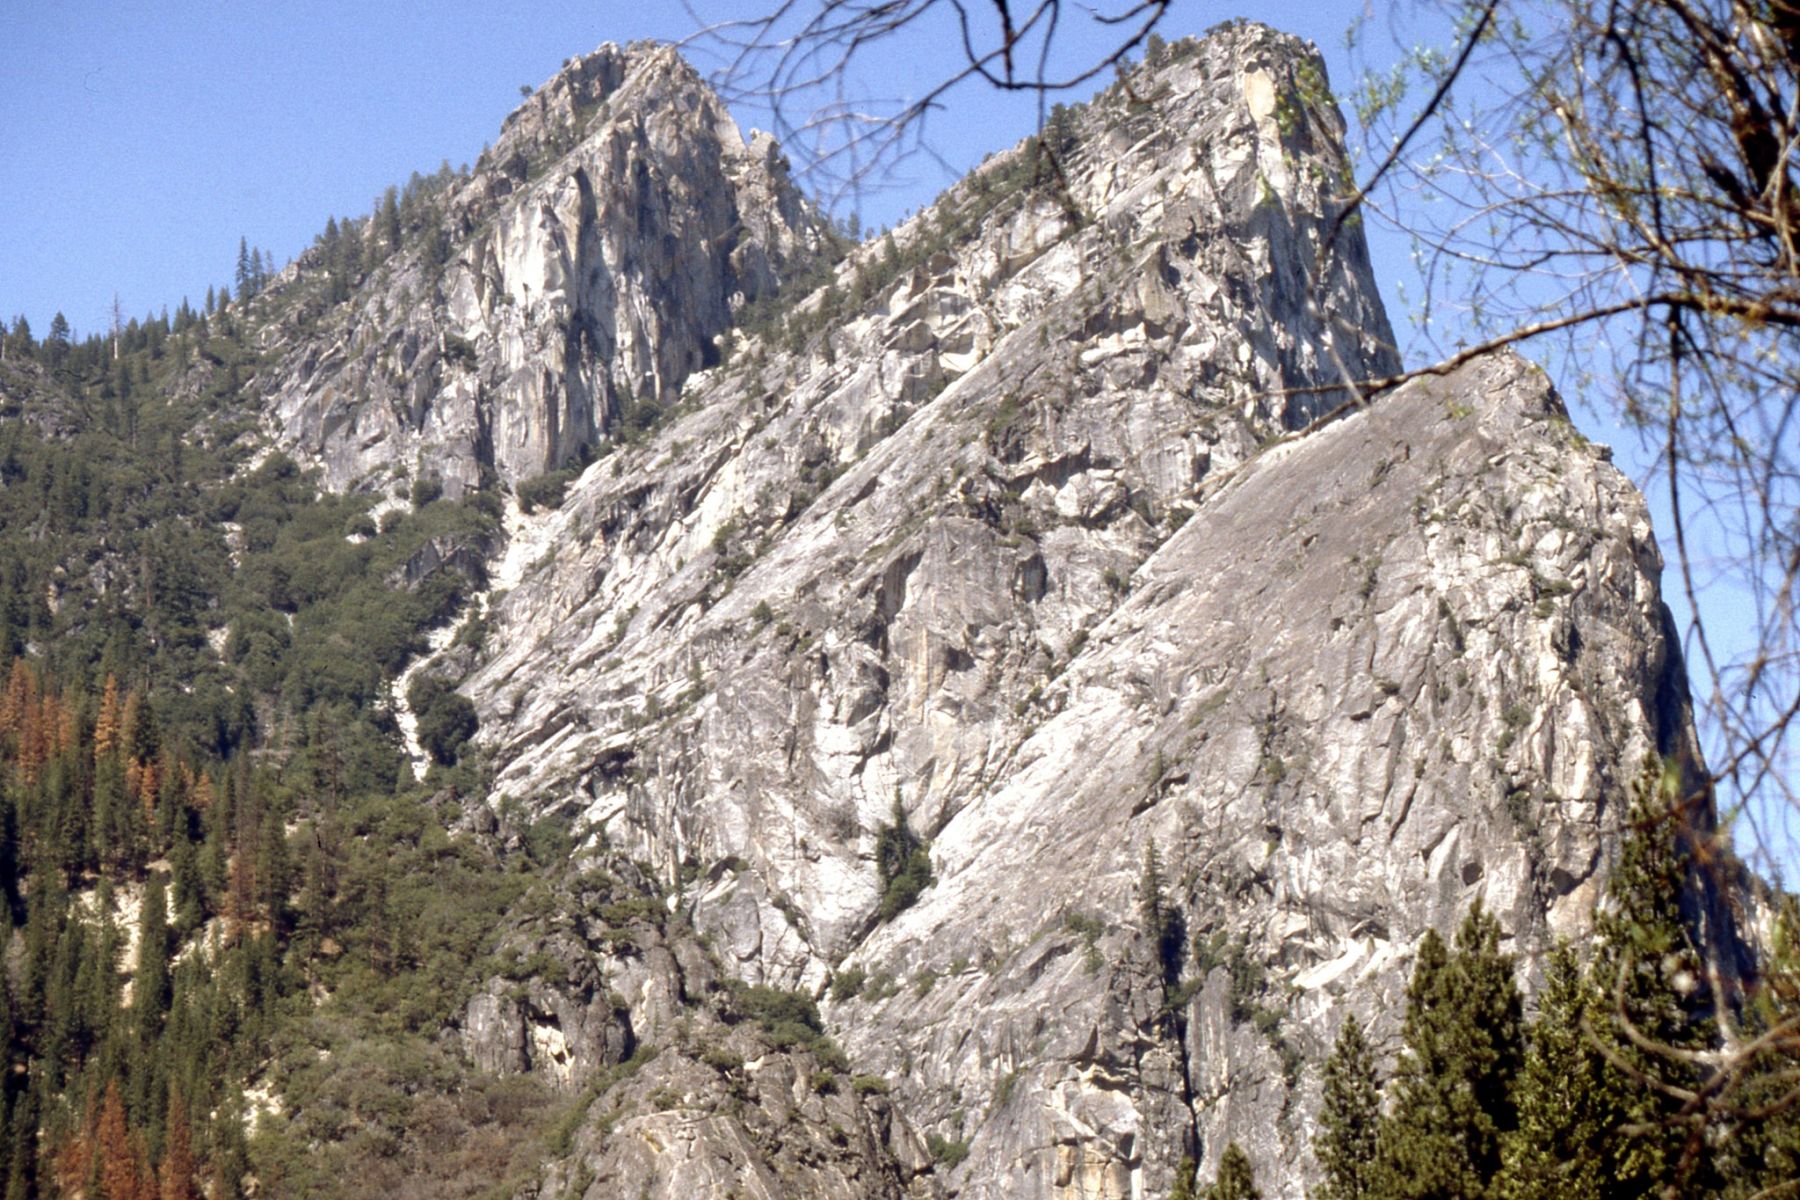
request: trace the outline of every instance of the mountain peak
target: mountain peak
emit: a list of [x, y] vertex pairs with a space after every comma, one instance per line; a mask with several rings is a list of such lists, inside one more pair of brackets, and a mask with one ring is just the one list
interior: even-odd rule
[[327, 338], [307, 338], [274, 370], [274, 436], [285, 448], [319, 465], [333, 488], [384, 488], [398, 480], [429, 473], [454, 497], [495, 477], [509, 485], [560, 467], [611, 436], [674, 403], [687, 376], [713, 361], [738, 308], [772, 293], [825, 250], [828, 230], [788, 179], [784, 160], [768, 142], [746, 144], [720, 100], [670, 47], [638, 42], [576, 58], [508, 118], [500, 138], [452, 193], [425, 244], [400, 248], [363, 278], [353, 297], [326, 318]]

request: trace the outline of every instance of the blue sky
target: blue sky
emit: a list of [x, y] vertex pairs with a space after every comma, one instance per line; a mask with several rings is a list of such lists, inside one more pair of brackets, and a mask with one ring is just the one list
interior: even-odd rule
[[[567, 58], [611, 41], [685, 37], [694, 27], [676, 0], [480, 3], [224, 3], [219, 0], [65, 0], [41, 5], [10, 0], [0, 49], [0, 318], [24, 313], [40, 336], [59, 308], [82, 334], [105, 328], [115, 293], [128, 315], [141, 315], [230, 280], [240, 235], [285, 262], [306, 246], [330, 217], [366, 213], [383, 188], [418, 172], [473, 161], [518, 101], [520, 84], [542, 84]], [[930, 124], [933, 146], [962, 168], [1031, 132], [1035, 105], [967, 87]], [[1334, 78], [1350, 78], [1339, 47], [1358, 3], [1231, 6], [1194, 0], [1176, 5], [1164, 29], [1172, 39], [1238, 15], [1258, 16], [1315, 40], [1333, 57]], [[920, 160], [908, 187], [864, 199], [864, 223], [878, 226], [926, 203], [951, 180], [941, 168]], [[930, 47], [914, 43], [871, 63], [873, 90], [915, 94], [929, 83]], [[721, 18], [757, 12], [756, 0], [697, 0], [700, 12]]]

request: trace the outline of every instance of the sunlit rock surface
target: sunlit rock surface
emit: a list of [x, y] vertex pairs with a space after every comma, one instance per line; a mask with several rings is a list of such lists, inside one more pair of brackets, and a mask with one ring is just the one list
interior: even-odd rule
[[[589, 848], [643, 864], [718, 975], [813, 993], [856, 1072], [888, 1080], [887, 1098], [807, 1092], [804, 1058], [781, 1057], [722, 1108], [726, 1076], [677, 1049], [612, 1089], [535, 1195], [615, 1195], [624, 1180], [652, 1180], [649, 1195], [957, 1195], [995, 1199], [1159, 1197], [1185, 1154], [1209, 1177], [1228, 1139], [1245, 1146], [1268, 1196], [1305, 1193], [1323, 1057], [1352, 1011], [1392, 1050], [1415, 939], [1483, 897], [1527, 956], [1582, 928], [1605, 877], [1630, 779], [1647, 752], [1691, 754], [1691, 727], [1644, 502], [1526, 361], [1499, 356], [1368, 399], [1334, 386], [1397, 369], [1359, 228], [1335, 226], [1347, 165], [1317, 56], [1300, 42], [1252, 25], [1167, 50], [1057, 131], [1066, 192], [1029, 147], [1002, 153], [890, 238], [869, 241], [781, 323], [715, 342], [744, 298], [764, 294], [820, 243], [770, 144], [743, 142], [696, 78], [667, 51], [607, 51], [580, 61], [525, 107], [459, 199], [468, 227], [442, 276], [404, 262], [364, 289], [334, 342], [296, 344], [282, 366], [281, 437], [341, 486], [527, 479], [591, 444], [602, 452], [553, 511], [509, 512], [510, 545], [494, 557], [487, 640], [460, 687], [477, 705], [497, 811], [574, 814]], [[552, 954], [558, 971], [481, 990], [460, 1031], [476, 1062], [581, 1088], [702, 998], [668, 937], [631, 958], [573, 916], [560, 933], [521, 925], [518, 946]], [[873, 846], [897, 810], [929, 844], [936, 882], [885, 925]], [[1152, 841], [1186, 941], [1167, 971], [1139, 927], [1140, 876]], [[646, 400], [679, 407], [646, 435], [620, 437], [618, 414]]]

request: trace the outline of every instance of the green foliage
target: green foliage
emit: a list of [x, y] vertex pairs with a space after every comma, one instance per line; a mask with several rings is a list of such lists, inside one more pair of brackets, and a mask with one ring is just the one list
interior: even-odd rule
[[1800, 1060], [1800, 899], [1790, 894], [1782, 899], [1772, 933], [1769, 960], [1763, 964], [1762, 980], [1743, 1015], [1743, 1034], [1759, 1049], [1746, 1055], [1747, 1079], [1735, 1102], [1748, 1115], [1738, 1121], [1731, 1141], [1725, 1146], [1719, 1174], [1730, 1182], [1727, 1195], [1773, 1197], [1800, 1177], [1800, 1106], [1793, 1095], [1795, 1062]]
[[1434, 930], [1428, 930], [1419, 945], [1403, 1028], [1405, 1048], [1395, 1071], [1393, 1107], [1380, 1129], [1376, 1194], [1383, 1200], [1477, 1200], [1490, 1194], [1489, 1186], [1500, 1166], [1500, 1140], [1517, 1126], [1512, 1090], [1523, 1057], [1521, 1000], [1514, 978], [1513, 959], [1499, 950], [1502, 930], [1477, 902], [1459, 930], [1453, 954]]
[[415, 509], [422, 508], [442, 497], [443, 485], [441, 479], [435, 475], [423, 475], [413, 481], [410, 491], [410, 502]]
[[876, 863], [883, 891], [877, 914], [882, 922], [890, 921], [913, 903], [933, 881], [928, 844], [912, 832], [900, 800], [896, 794], [890, 822], [878, 829], [875, 849]]
[[1177, 1165], [1168, 1200], [1198, 1200], [1197, 1185], [1197, 1162], [1190, 1156], [1184, 1156]]
[[476, 733], [478, 722], [474, 706], [469, 700], [433, 676], [418, 675], [408, 689], [408, 702], [416, 716], [418, 741], [434, 762], [442, 766], [454, 766], [463, 749]]
[[529, 514], [541, 508], [552, 509], [559, 507], [569, 485], [580, 473], [576, 468], [564, 468], [516, 483], [514, 490], [522, 511]]
[[1694, 830], [1678, 778], [1647, 762], [1637, 781], [1618, 860], [1607, 885], [1609, 903], [1597, 920], [1598, 945], [1589, 973], [1599, 1002], [1588, 1004], [1586, 1028], [1610, 1061], [1599, 1067], [1602, 1088], [1596, 1100], [1607, 1124], [1636, 1131], [1614, 1141], [1605, 1164], [1607, 1196], [1656, 1196], [1671, 1187], [1691, 1194], [1716, 1186], [1711, 1155], [1704, 1149], [1688, 1160], [1690, 1126], [1682, 1117], [1683, 1102], [1668, 1089], [1694, 1089], [1702, 1080], [1701, 1068], [1687, 1056], [1712, 1049], [1718, 1032], [1705, 1003], [1700, 953], [1681, 909]]
[[1104, 923], [1090, 914], [1072, 911], [1064, 917], [1064, 927], [1082, 939], [1084, 950], [1084, 969], [1088, 975], [1096, 974], [1104, 967], [1104, 958], [1097, 943], [1105, 931]]
[[1160, 856], [1153, 837], [1146, 840], [1141, 867], [1138, 891], [1138, 903], [1141, 932], [1150, 949], [1167, 993], [1173, 991], [1179, 982], [1182, 946], [1185, 939], [1185, 928], [1180, 911], [1169, 904], [1165, 893]]
[[1372, 1051], [1354, 1014], [1347, 1018], [1325, 1067], [1322, 1103], [1313, 1149], [1326, 1178], [1318, 1194], [1320, 1200], [1368, 1200], [1375, 1196], [1375, 1169], [1380, 1118], [1380, 1093]]
[[755, 1022], [777, 1048], [801, 1047], [811, 1051], [826, 1067], [847, 1072], [849, 1065], [842, 1051], [824, 1031], [823, 1023], [814, 1000], [803, 993], [760, 985], [750, 986], [734, 980], [727, 982], [727, 989], [739, 1014]]
[[1594, 1200], [1614, 1194], [1608, 1183], [1630, 1095], [1583, 1029], [1603, 1008], [1571, 948], [1564, 945], [1552, 954], [1537, 1016], [1530, 1029], [1529, 1048], [1517, 1085], [1518, 1125], [1503, 1141], [1503, 1170], [1495, 1192], [1508, 1200]]
[[834, 973], [831, 980], [831, 994], [834, 1002], [842, 1003], [856, 998], [862, 991], [866, 978], [866, 971], [859, 967], [842, 968]]
[[927, 1148], [933, 1159], [937, 1164], [947, 1170], [953, 1170], [968, 1158], [970, 1150], [967, 1141], [948, 1139], [935, 1132], [927, 1134]]
[[1221, 1156], [1219, 1168], [1215, 1181], [1206, 1192], [1207, 1200], [1261, 1200], [1261, 1194], [1255, 1185], [1253, 1169], [1248, 1157], [1235, 1141], [1229, 1143]]

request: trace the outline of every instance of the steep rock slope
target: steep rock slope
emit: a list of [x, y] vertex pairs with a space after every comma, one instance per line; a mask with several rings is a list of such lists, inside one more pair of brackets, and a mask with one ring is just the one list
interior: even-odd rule
[[[1645, 752], [1688, 753], [1692, 734], [1657, 587], [1658, 561], [1641, 498], [1579, 435], [1534, 367], [1503, 357], [1379, 398], [1320, 428], [1313, 420], [1354, 398], [1330, 385], [1394, 368], [1363, 245], [1353, 232], [1320, 264], [1345, 164], [1315, 55], [1291, 38], [1241, 25], [1171, 50], [1057, 130], [1066, 190], [1023, 149], [999, 156], [906, 228], [853, 254], [831, 286], [685, 384], [677, 416], [586, 469], [556, 512], [514, 518], [517, 553], [492, 599], [487, 647], [463, 688], [478, 706], [499, 802], [578, 814], [586, 835], [685, 885], [678, 906], [742, 980], [814, 990], [857, 1069], [886, 1075], [901, 1119], [949, 1148], [931, 1183], [979, 1198], [1159, 1195], [1183, 1153], [1201, 1156], [1203, 1178], [1230, 1137], [1248, 1147], [1270, 1194], [1302, 1195], [1319, 1062], [1347, 1011], [1392, 1045], [1411, 945], [1479, 895], [1500, 913], [1523, 951], [1580, 928], [1600, 884], [1630, 775]], [[936, 883], [886, 925], [873, 849], [896, 814], [930, 840]], [[1167, 962], [1139, 929], [1140, 876], [1151, 844], [1189, 942]], [[542, 1037], [570, 1037], [547, 1004]]]
[[568, 1129], [568, 1149], [518, 1194], [549, 1198], [577, 1195], [677, 1198], [734, 1195], [750, 1200], [888, 1200], [935, 1195], [926, 1150], [880, 1091], [855, 1085], [836, 1046], [818, 1033], [816, 1011], [779, 994], [759, 993], [732, 984], [689, 927], [657, 901], [655, 886], [631, 863], [600, 854], [564, 880], [539, 911], [520, 915], [502, 935], [500, 960], [553, 962], [558, 970], [529, 975], [521, 985], [496, 976], [471, 1001], [460, 1033], [476, 1068], [499, 1073], [534, 1071], [582, 1102]]
[[[574, 61], [509, 118], [502, 135], [452, 197], [433, 235], [377, 267], [327, 329], [287, 328], [277, 336], [281, 362], [265, 379], [270, 433], [280, 447], [319, 465], [331, 488], [373, 488], [424, 474], [438, 478], [452, 497], [489, 480], [513, 483], [561, 466], [640, 406], [671, 402], [690, 373], [718, 356], [715, 339], [730, 326], [734, 307], [775, 291], [786, 268], [817, 253], [823, 233], [787, 178], [785, 162], [766, 134], [745, 141], [723, 106], [673, 50], [642, 44], [623, 49], [610, 45]], [[434, 262], [431, 245], [448, 246], [443, 263]]]

